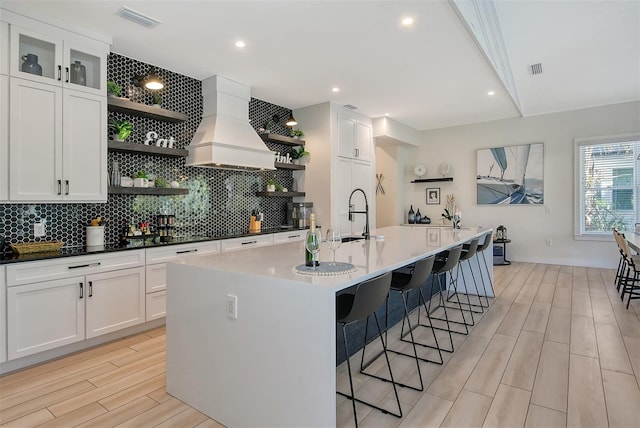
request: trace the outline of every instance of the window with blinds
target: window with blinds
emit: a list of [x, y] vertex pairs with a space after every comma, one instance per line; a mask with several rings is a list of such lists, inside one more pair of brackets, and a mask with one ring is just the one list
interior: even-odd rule
[[577, 210], [579, 228], [576, 232], [580, 235], [610, 235], [613, 227], [623, 231], [635, 230], [635, 223], [640, 222], [640, 207], [638, 202], [640, 178], [640, 138], [633, 138], [609, 138], [605, 140], [577, 142], [577, 157], [579, 178]]

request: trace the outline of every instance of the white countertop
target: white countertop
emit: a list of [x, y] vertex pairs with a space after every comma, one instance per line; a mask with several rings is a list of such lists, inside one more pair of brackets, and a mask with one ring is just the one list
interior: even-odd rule
[[[332, 276], [310, 276], [293, 273], [294, 267], [304, 263], [304, 242], [296, 242], [221, 254], [191, 257], [178, 263], [196, 267], [207, 268], [216, 271], [236, 272], [249, 275], [264, 276], [285, 281], [292, 281], [303, 284], [325, 287], [333, 291], [343, 289], [367, 279], [412, 263], [427, 256], [468, 241], [483, 234], [491, 229], [472, 227], [455, 230], [450, 227], [432, 227], [426, 228], [421, 225], [382, 227], [373, 231], [371, 240], [362, 240], [343, 243], [336, 253], [336, 261], [352, 263], [357, 269], [355, 273]], [[320, 253], [320, 262], [329, 262], [333, 258], [327, 244], [323, 244]], [[383, 235], [384, 239], [374, 239], [373, 235]]]

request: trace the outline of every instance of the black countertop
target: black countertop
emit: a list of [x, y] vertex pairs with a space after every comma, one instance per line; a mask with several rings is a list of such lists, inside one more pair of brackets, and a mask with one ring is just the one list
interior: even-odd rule
[[302, 229], [285, 228], [280, 228], [266, 229], [256, 233], [233, 233], [223, 236], [210, 237], [202, 236], [196, 236], [176, 237], [170, 242], [160, 242], [159, 239], [130, 239], [127, 245], [110, 244], [93, 248], [84, 246], [64, 247], [59, 251], [51, 252], [24, 254], [21, 255], [9, 252], [10, 253], [0, 254], [0, 265], [20, 262], [41, 260], [76, 256], [91, 255], [121, 251], [161, 247], [184, 244], [245, 237], [271, 234], [283, 232], [306, 230]]

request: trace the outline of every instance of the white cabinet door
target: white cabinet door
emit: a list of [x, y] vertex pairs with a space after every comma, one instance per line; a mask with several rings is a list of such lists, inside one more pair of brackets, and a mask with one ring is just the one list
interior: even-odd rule
[[82, 276], [7, 288], [7, 331], [8, 359], [10, 360], [83, 340], [85, 336], [85, 300], [88, 293]]
[[9, 144], [10, 174], [10, 199], [17, 201], [53, 201], [62, 199], [62, 88], [15, 78], [11, 78], [10, 97], [10, 140]]
[[[5, 326], [7, 325], [6, 310], [6, 292], [5, 271], [4, 266], [0, 266], [0, 325]], [[0, 363], [7, 361], [7, 351], [6, 332], [6, 328], [2, 327], [0, 330]]]
[[33, 81], [35, 82], [61, 86], [63, 77], [62, 62], [62, 39], [54, 36], [11, 24], [11, 55], [10, 62], [11, 66], [10, 75]]
[[274, 244], [279, 244], [283, 243], [292, 242], [302, 241], [306, 239], [306, 230], [292, 230], [288, 232], [276, 233], [273, 236], [274, 240]]
[[9, 77], [5, 75], [0, 74], [0, 201], [6, 201], [9, 197]]
[[145, 321], [145, 272], [144, 267], [118, 271], [86, 276], [87, 285], [86, 310], [86, 337], [90, 338], [135, 325]]
[[352, 224], [348, 219], [349, 203], [349, 198], [353, 188], [351, 181], [351, 160], [346, 158], [337, 157], [337, 170], [336, 179], [333, 184], [336, 188], [334, 204], [335, 207], [333, 211], [334, 215], [332, 222], [333, 228], [339, 228], [342, 234], [348, 235], [353, 233]]
[[162, 291], [146, 294], [146, 321], [150, 321], [154, 319], [161, 318], [166, 316], [166, 290]]
[[5, 75], [9, 75], [10, 64], [10, 48], [9, 44], [10, 36], [9, 37], [10, 32], [8, 23], [4, 22], [0, 22], [0, 74]]
[[63, 100], [64, 105], [63, 124], [63, 148], [62, 152], [63, 160], [63, 200], [83, 201], [106, 202], [107, 198], [107, 136], [107, 102], [105, 96], [97, 96], [79, 91], [65, 90]]
[[63, 79], [64, 86], [72, 89], [91, 93], [104, 96], [106, 93], [106, 66], [108, 49], [94, 49], [75, 43], [64, 40], [64, 48], [63, 61], [65, 68], [65, 75]]
[[355, 155], [355, 146], [356, 120], [351, 118], [342, 116], [343, 115], [338, 114], [338, 155], [344, 157], [353, 158]]
[[257, 236], [252, 236], [240, 238], [227, 239], [221, 241], [221, 252], [225, 252], [236, 251], [245, 249], [273, 245], [273, 239], [272, 235], [259, 235]]
[[356, 139], [355, 150], [355, 158], [364, 161], [371, 161], [373, 156], [373, 150], [372, 127], [365, 123], [358, 121], [356, 127]]

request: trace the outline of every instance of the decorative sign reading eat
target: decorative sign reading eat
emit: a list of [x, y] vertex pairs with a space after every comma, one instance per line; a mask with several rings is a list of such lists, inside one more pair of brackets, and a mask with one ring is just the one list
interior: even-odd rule
[[158, 138], [158, 132], [151, 131], [146, 134], [146, 139], [144, 143], [146, 145], [153, 145], [154, 140], [157, 147], [174, 148], [175, 141], [173, 136], [171, 136], [167, 139], [162, 138]]

